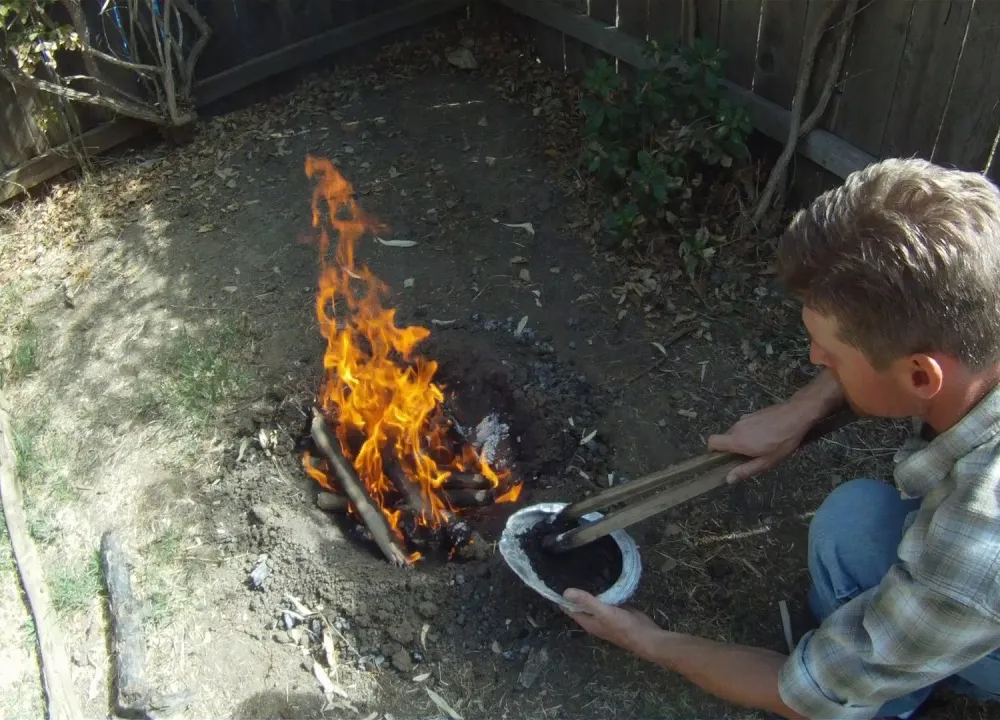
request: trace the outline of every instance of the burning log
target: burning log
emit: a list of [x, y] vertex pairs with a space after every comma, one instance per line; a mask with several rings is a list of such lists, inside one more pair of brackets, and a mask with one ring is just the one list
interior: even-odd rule
[[471, 489], [452, 489], [444, 492], [443, 497], [452, 508], [463, 508], [489, 505], [496, 501], [496, 492], [492, 489], [477, 490]]
[[327, 425], [322, 414], [317, 408], [313, 408], [313, 418], [311, 426], [311, 436], [321, 454], [327, 462], [328, 469], [338, 481], [354, 509], [372, 536], [374, 541], [390, 563], [397, 566], [409, 566], [409, 559], [397, 542], [393, 532], [381, 510], [375, 505], [351, 464], [338, 449], [339, 442]]
[[[395, 461], [385, 460], [384, 465], [384, 471], [403, 497], [403, 502], [400, 509], [414, 516], [414, 521], [422, 519], [427, 523], [435, 514], [430, 499], [423, 494], [418, 486], [411, 481], [400, 464]], [[466, 522], [457, 518], [445, 507], [440, 507], [436, 514], [440, 521], [441, 529], [449, 545], [453, 548], [459, 548], [468, 543], [472, 536], [472, 530]]]
[[492, 484], [490, 480], [481, 474], [477, 473], [452, 473], [445, 481], [444, 488], [450, 490], [456, 489], [461, 490], [487, 490], [492, 488]]

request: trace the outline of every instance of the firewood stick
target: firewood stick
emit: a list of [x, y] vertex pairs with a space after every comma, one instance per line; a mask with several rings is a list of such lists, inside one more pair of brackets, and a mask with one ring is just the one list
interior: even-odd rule
[[496, 494], [494, 490], [490, 489], [479, 490], [467, 489], [448, 489], [441, 494], [447, 501], [450, 506], [454, 508], [481, 506], [492, 504], [496, 498]]
[[39, 558], [27, 528], [20, 487], [16, 474], [16, 456], [14, 451], [13, 436], [4, 399], [0, 395], [0, 502], [14, 559], [30, 612], [33, 618], [44, 690], [47, 703], [47, 720], [73, 720], [84, 716], [73, 686], [70, 662], [49, 596]]
[[[403, 497], [403, 508], [416, 518], [428, 523], [431, 519], [432, 511], [429, 499], [425, 497], [421, 490], [407, 475], [398, 461], [387, 459], [384, 463], [384, 471]], [[445, 507], [441, 507], [438, 512], [438, 517], [445, 535], [452, 546], [456, 548], [468, 543], [471, 536], [471, 530], [467, 523], [458, 518]]]
[[327, 462], [328, 469], [337, 479], [361, 520], [370, 532], [376, 544], [390, 563], [395, 566], [408, 566], [410, 563], [405, 553], [398, 543], [386, 518], [381, 511], [372, 501], [353, 467], [342, 454], [338, 446], [339, 442], [327, 425], [321, 413], [317, 408], [313, 408], [313, 420], [311, 426], [311, 435], [319, 451]]
[[322, 491], [317, 494], [316, 504], [319, 509], [327, 512], [336, 513], [345, 513], [349, 508], [349, 502], [347, 498], [339, 494], [327, 491]]
[[115, 531], [109, 529], [101, 538], [100, 553], [103, 572], [107, 589], [114, 669], [113, 696], [115, 714], [121, 717], [138, 718], [151, 718], [160, 715], [168, 715], [183, 709], [194, 699], [194, 693], [187, 691], [166, 695], [153, 693], [145, 678], [146, 660], [145, 639], [143, 635], [143, 614], [132, 590], [128, 569], [131, 564]]
[[453, 473], [444, 481], [444, 488], [448, 490], [456, 489], [485, 490], [492, 488], [492, 484], [490, 480], [481, 474], [465, 472], [463, 473]]

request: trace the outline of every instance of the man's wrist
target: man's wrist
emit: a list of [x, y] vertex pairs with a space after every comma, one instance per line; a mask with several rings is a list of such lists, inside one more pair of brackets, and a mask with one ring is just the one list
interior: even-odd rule
[[673, 668], [669, 651], [670, 641], [677, 635], [661, 628], [656, 630], [645, 630], [632, 638], [627, 649], [644, 660]]

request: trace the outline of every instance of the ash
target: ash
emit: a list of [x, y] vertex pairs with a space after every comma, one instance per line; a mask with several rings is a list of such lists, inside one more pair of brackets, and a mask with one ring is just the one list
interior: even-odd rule
[[489, 465], [496, 467], [502, 467], [509, 464], [506, 454], [501, 452], [502, 443], [509, 438], [509, 426], [501, 420], [498, 414], [494, 412], [484, 418], [475, 429], [475, 446]]

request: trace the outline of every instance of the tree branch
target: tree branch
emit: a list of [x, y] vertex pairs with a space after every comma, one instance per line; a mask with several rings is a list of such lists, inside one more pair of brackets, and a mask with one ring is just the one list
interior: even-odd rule
[[190, 97], [194, 79], [196, 63], [207, 44], [212, 34], [211, 30], [201, 14], [186, 0], [175, 0], [176, 5], [189, 17], [200, 34], [198, 39], [194, 44], [189, 52], [186, 66], [184, 70], [184, 95]]

